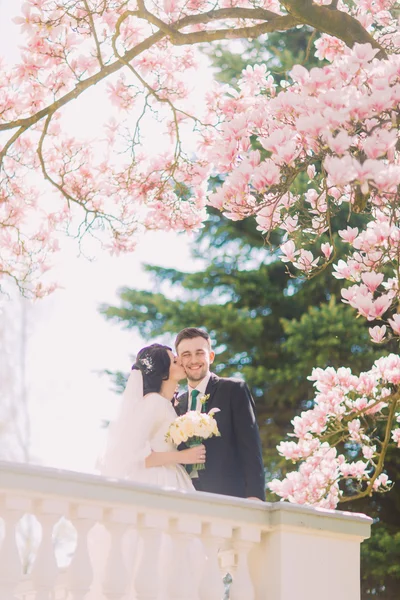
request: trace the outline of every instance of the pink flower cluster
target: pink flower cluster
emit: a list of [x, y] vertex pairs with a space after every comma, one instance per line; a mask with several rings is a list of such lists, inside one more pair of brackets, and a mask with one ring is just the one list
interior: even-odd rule
[[[387, 206], [374, 210], [374, 217], [363, 232], [347, 230], [339, 231], [339, 235], [352, 246], [353, 251], [346, 261], [341, 260], [334, 267], [335, 271], [334, 276], [339, 279], [346, 279], [354, 284], [342, 290], [343, 301], [356, 309], [358, 313], [370, 321], [383, 319], [385, 315], [397, 301], [398, 293], [398, 284], [397, 271], [400, 231], [398, 220], [399, 215], [397, 208], [392, 208], [388, 202]], [[391, 330], [391, 335], [400, 335], [399, 316], [395, 314], [392, 318], [388, 318], [385, 325], [370, 328], [371, 339], [377, 344], [385, 341], [389, 326]], [[393, 267], [393, 277], [385, 277], [389, 267]]]
[[298, 504], [311, 504], [330, 509], [335, 508], [339, 500], [340, 494], [338, 482], [340, 474], [339, 469], [340, 462], [338, 458], [336, 449], [331, 447], [326, 443], [319, 444], [317, 449], [301, 464], [298, 471], [288, 473], [286, 477], [281, 481], [275, 479], [269, 483], [268, 488], [283, 499]]
[[[0, 276], [8, 275], [16, 280], [27, 294], [41, 296], [52, 289], [44, 284], [42, 275], [50, 266], [52, 253], [57, 251], [60, 231], [79, 237], [92, 236], [113, 253], [126, 252], [135, 249], [138, 236], [145, 229], [170, 229], [188, 231], [199, 229], [205, 219], [206, 189], [210, 168], [207, 161], [192, 159], [182, 146], [181, 129], [196, 126], [198, 113], [189, 118], [193, 100], [190, 96], [188, 73], [196, 68], [195, 50], [189, 46], [177, 48], [164, 39], [133, 55], [130, 66], [109, 75], [95, 88], [105, 110], [99, 110], [98, 139], [70, 134], [72, 112], [67, 105], [75, 98], [75, 115], [79, 114], [79, 95], [87, 83], [100, 76], [112, 64], [122, 66], [119, 59], [153, 34], [153, 25], [128, 13], [137, 9], [137, 3], [107, 0], [89, 13], [83, 2], [67, 5], [59, 0], [27, 0], [23, 5], [22, 16], [16, 19], [26, 39], [20, 63], [9, 69], [1, 63], [0, 95], [0, 137], [0, 184]], [[157, 115], [155, 134], [145, 150], [142, 122], [147, 111]], [[31, 127], [18, 129], [21, 119], [34, 117], [55, 102], [62, 103]], [[161, 15], [170, 14], [173, 6], [156, 6], [152, 8]], [[199, 8], [198, 3], [192, 2], [187, 14], [195, 13]], [[108, 121], [101, 117], [110, 111], [114, 114]], [[44, 185], [37, 186], [40, 172], [44, 178]], [[80, 115], [80, 129], [84, 129], [84, 121]], [[69, 94], [72, 98], [61, 108]], [[181, 8], [175, 3], [181, 19]]]
[[[352, 52], [334, 39], [324, 35], [316, 46], [319, 56], [333, 60], [330, 66], [309, 71], [298, 65], [292, 70], [292, 84], [280, 91], [263, 64], [244, 69], [237, 91], [217, 85], [207, 93], [205, 115], [199, 113], [199, 99], [188, 75], [196, 70], [196, 46], [172, 43], [166, 32], [157, 28], [157, 19], [163, 19], [166, 28], [185, 18], [184, 34], [236, 26], [232, 21], [198, 21], [203, 12], [234, 7], [254, 9], [252, 0], [149, 0], [145, 6], [154, 18], [140, 12], [137, 0], [65, 4], [63, 0], [24, 0], [21, 16], [16, 19], [25, 38], [20, 62], [9, 69], [1, 64], [0, 91], [0, 152], [5, 153], [1, 172], [3, 237], [0, 273], [8, 273], [24, 286], [47, 268], [49, 258], [56, 248], [56, 229], [94, 235], [114, 252], [132, 250], [142, 229], [197, 230], [205, 218], [207, 179], [212, 169], [227, 176], [223, 185], [208, 201], [234, 220], [254, 214], [262, 232], [281, 226], [291, 239], [303, 227], [295, 208], [299, 200], [287, 186], [296, 172], [306, 171], [313, 183], [305, 199], [309, 206], [309, 228], [317, 235], [326, 230], [326, 212], [329, 201], [354, 203], [358, 186], [380, 207], [392, 199], [398, 176], [395, 129], [391, 116], [398, 101], [398, 57], [384, 62], [371, 61], [376, 53], [370, 46], [356, 46]], [[107, 123], [100, 116], [97, 129], [100, 139], [74, 138], [67, 124], [68, 104], [79, 112], [80, 96], [96, 84], [96, 93], [108, 101], [115, 116]], [[396, 40], [390, 0], [359, 1], [351, 9], [340, 0], [337, 9], [354, 15], [375, 37]], [[293, 251], [293, 266], [309, 276], [333, 258], [335, 248], [329, 240], [317, 251], [301, 246]], [[48, 195], [59, 207], [35, 212], [32, 220], [30, 198], [42, 205], [37, 183], [39, 172], [45, 179]], [[278, 0], [264, 0], [256, 5], [281, 16], [286, 12]], [[157, 118], [154, 139], [143, 149], [149, 113]], [[34, 222], [39, 233], [39, 243], [28, 224]], [[250, 136], [257, 138], [257, 149], [251, 147]], [[360, 160], [359, 153], [364, 152], [368, 160]], [[25, 130], [25, 118], [32, 122]], [[324, 164], [323, 172], [315, 166]]]
[[[300, 462], [299, 470], [288, 474], [283, 480], [274, 479], [268, 487], [283, 499], [298, 503], [314, 504], [329, 508], [335, 508], [344, 492], [339, 483], [344, 480], [351, 480], [355, 490], [363, 490], [370, 484], [375, 492], [388, 490], [391, 483], [386, 474], [376, 471], [380, 452], [368, 432], [378, 420], [388, 415], [390, 402], [399, 403], [395, 393], [399, 389], [400, 377], [400, 356], [391, 354], [376, 361], [371, 370], [355, 377], [347, 367], [336, 370], [331, 367], [314, 369], [309, 379], [313, 381], [317, 392], [314, 399], [314, 407], [294, 418], [292, 435], [299, 441], [283, 441], [278, 447], [279, 453], [287, 459], [295, 463]], [[400, 428], [392, 428], [392, 439], [400, 448]], [[355, 448], [358, 448], [359, 460], [354, 460]], [[395, 419], [400, 423], [400, 412], [396, 412]], [[351, 453], [345, 452], [350, 444]], [[338, 448], [343, 449], [340, 454]]]
[[[353, 307], [369, 321], [382, 320], [398, 301], [397, 267], [400, 250], [400, 222], [399, 197], [400, 175], [399, 130], [396, 119], [400, 106], [400, 57], [394, 54], [384, 61], [375, 60], [377, 50], [368, 45], [355, 45], [352, 51], [342, 47], [332, 57], [332, 65], [309, 71], [297, 64], [291, 71], [292, 83], [278, 93], [267, 72], [259, 68], [251, 75], [251, 69], [247, 68], [242, 80], [240, 93], [232, 92], [225, 103], [218, 96], [213, 110], [223, 113], [224, 119], [220, 134], [209, 151], [216, 170], [225, 173], [223, 185], [209, 196], [209, 202], [232, 220], [255, 215], [259, 230], [267, 234], [278, 227], [285, 231], [287, 240], [281, 246], [282, 260], [309, 277], [334, 259], [336, 242], [329, 233], [330, 223], [338, 209], [345, 203], [356, 212], [368, 208], [371, 220], [363, 231], [350, 227], [338, 233], [349, 246], [348, 257], [334, 265], [334, 277], [350, 281], [353, 285], [342, 290], [343, 301]], [[385, 325], [370, 327], [371, 338], [377, 344], [400, 332], [400, 320], [396, 317], [387, 319]], [[293, 182], [305, 172], [310, 176], [309, 188], [302, 198], [291, 191]], [[330, 239], [318, 245], [318, 241], [322, 234], [330, 235]], [[393, 267], [393, 277], [387, 277], [389, 267]], [[267, 154], [253, 148], [257, 143]], [[304, 203], [309, 207], [305, 214]]]

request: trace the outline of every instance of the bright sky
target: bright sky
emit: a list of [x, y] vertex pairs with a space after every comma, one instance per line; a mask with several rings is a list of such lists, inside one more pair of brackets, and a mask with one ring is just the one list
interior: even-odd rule
[[[109, 389], [109, 379], [98, 374], [104, 368], [130, 371], [131, 358], [144, 343], [134, 332], [121, 331], [118, 326], [107, 323], [97, 312], [100, 303], [117, 303], [116, 290], [123, 285], [141, 289], [151, 289], [151, 283], [141, 267], [142, 261], [164, 266], [193, 270], [195, 266], [189, 252], [189, 237], [175, 234], [147, 234], [133, 255], [114, 258], [100, 252], [93, 263], [77, 256], [77, 246], [67, 240], [50, 275], [65, 286], [50, 297], [32, 306], [29, 326], [28, 363], [29, 396], [33, 438], [32, 452], [38, 462], [46, 465], [85, 471], [92, 470], [105, 435], [98, 425], [103, 418], [109, 416], [116, 404], [116, 397]], [[0, 0], [0, 55], [15, 61], [20, 41], [18, 28], [10, 20], [17, 15], [21, 0]]]

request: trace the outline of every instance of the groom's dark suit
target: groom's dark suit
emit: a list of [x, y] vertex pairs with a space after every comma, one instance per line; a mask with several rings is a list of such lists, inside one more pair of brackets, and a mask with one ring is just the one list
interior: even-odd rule
[[[257, 497], [265, 501], [265, 481], [259, 433], [255, 417], [254, 401], [245, 382], [236, 379], [224, 378], [211, 374], [205, 393], [209, 398], [203, 409], [203, 413], [217, 407], [221, 410], [214, 415], [222, 437], [213, 437], [204, 441], [207, 453], [206, 464], [206, 469], [199, 471], [199, 477], [192, 480], [196, 490], [240, 497]], [[179, 396], [175, 409], [179, 416], [188, 411], [188, 393]]]

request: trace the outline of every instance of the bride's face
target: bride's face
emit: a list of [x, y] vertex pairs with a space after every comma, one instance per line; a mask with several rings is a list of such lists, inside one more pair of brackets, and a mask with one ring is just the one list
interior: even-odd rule
[[186, 374], [184, 369], [179, 358], [172, 353], [172, 351], [167, 350], [170, 357], [171, 361], [169, 373], [169, 379], [176, 380], [174, 381], [179, 381], [186, 378]]

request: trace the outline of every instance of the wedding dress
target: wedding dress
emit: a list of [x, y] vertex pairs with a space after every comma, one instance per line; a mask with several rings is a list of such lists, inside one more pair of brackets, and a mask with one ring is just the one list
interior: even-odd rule
[[[190, 478], [182, 465], [178, 464], [145, 468], [145, 459], [152, 452], [165, 452], [176, 451], [174, 444], [165, 438], [170, 424], [178, 417], [170, 401], [157, 393], [148, 394], [143, 398], [143, 381], [141, 371], [132, 370], [123, 396], [118, 418], [110, 424], [106, 450], [98, 465], [101, 475], [167, 489], [173, 489], [190, 492], [195, 491]], [[93, 581], [91, 589], [85, 600], [107, 600], [101, 590], [110, 544], [109, 535], [103, 525], [97, 524], [90, 532], [88, 542], [93, 571]], [[135, 557], [140, 546], [136, 531], [129, 531], [125, 537], [124, 562], [132, 579], [128, 585], [128, 591], [122, 600], [136, 600], [133, 581], [135, 570], [130, 570], [135, 563]], [[168, 538], [164, 535], [160, 539], [161, 546], [159, 567], [162, 581], [168, 570]], [[163, 589], [165, 585], [161, 583], [159, 600], [163, 600]]]
[[166, 434], [170, 425], [177, 416], [170, 400], [157, 393], [151, 393], [143, 397], [143, 381], [141, 371], [133, 370], [130, 376], [124, 393], [119, 417], [110, 426], [106, 451], [100, 465], [100, 471], [102, 475], [129, 480], [135, 482], [187, 491], [195, 491], [190, 478], [182, 465], [177, 464], [146, 468], [145, 459], [153, 452], [167, 452], [176, 451], [174, 444], [166, 439]]

